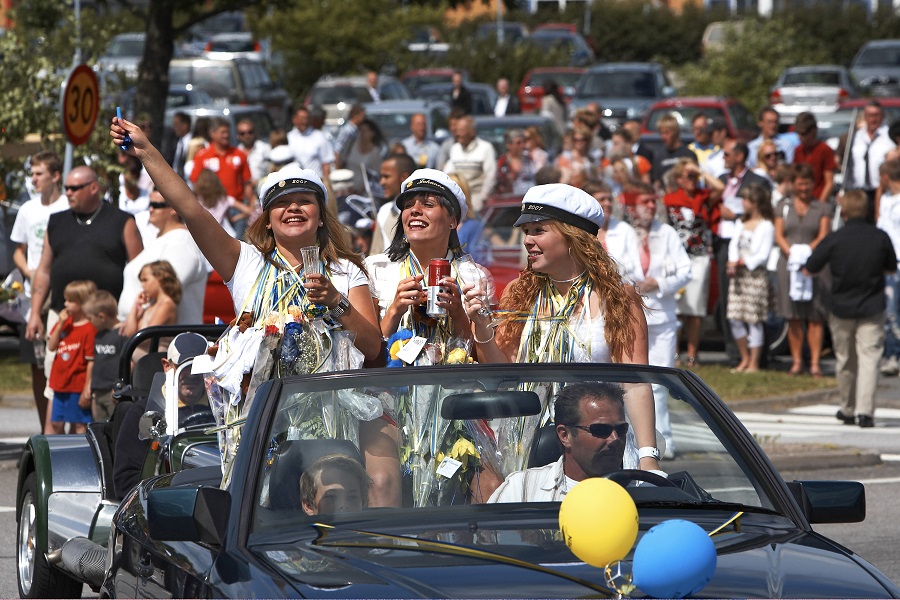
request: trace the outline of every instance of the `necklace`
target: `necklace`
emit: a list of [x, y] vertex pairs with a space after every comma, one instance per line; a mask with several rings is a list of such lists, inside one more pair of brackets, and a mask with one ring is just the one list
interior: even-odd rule
[[82, 220], [77, 213], [72, 212], [78, 224], [84, 226], [90, 226], [101, 210], [102, 210], [103, 206], [102, 200], [96, 211], [95, 211], [90, 217], [83, 221]]
[[580, 278], [586, 273], [586, 269], [583, 271], [578, 275], [569, 279], [558, 280], [556, 279], [550, 278], [550, 281], [554, 283], [570, 283], [575, 281]]

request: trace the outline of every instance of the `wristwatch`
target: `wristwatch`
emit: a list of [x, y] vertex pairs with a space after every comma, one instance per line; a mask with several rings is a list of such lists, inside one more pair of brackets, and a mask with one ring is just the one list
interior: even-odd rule
[[655, 447], [640, 447], [638, 450], [638, 459], [647, 458], [653, 458], [659, 461], [660, 457], [660, 451]]
[[330, 309], [328, 315], [331, 319], [336, 320], [343, 315], [350, 308], [350, 304], [348, 298], [342, 294], [338, 304], [334, 308]]

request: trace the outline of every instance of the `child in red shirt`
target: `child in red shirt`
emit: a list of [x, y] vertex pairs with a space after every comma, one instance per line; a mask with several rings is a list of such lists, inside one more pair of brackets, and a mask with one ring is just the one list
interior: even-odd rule
[[86, 424], [92, 422], [91, 372], [93, 368], [95, 329], [81, 308], [97, 289], [93, 281], [71, 281], [64, 289], [65, 307], [60, 313], [58, 322], [51, 332], [48, 342], [48, 350], [56, 352], [49, 379], [49, 387], [54, 391], [50, 421], [45, 427], [45, 434], [65, 434], [65, 423], [70, 423], [70, 433], [85, 433]]

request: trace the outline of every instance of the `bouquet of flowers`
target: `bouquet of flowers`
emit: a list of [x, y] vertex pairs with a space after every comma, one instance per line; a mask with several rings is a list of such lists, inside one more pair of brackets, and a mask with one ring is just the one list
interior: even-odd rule
[[23, 279], [20, 271], [16, 268], [0, 286], [0, 318], [13, 323], [24, 323], [30, 306], [28, 300], [23, 294], [24, 290]]

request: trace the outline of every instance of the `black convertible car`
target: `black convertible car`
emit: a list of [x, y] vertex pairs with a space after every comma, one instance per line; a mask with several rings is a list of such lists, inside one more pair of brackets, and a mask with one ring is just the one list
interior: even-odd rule
[[[479, 460], [494, 460], [492, 434], [502, 432], [501, 417], [534, 413], [535, 402], [570, 382], [599, 381], [623, 386], [628, 392], [652, 385], [668, 389], [669, 407], [678, 454], [660, 465], [669, 474], [666, 486], [630, 485], [625, 488], [637, 506], [639, 518], [638, 544], [652, 526], [671, 519], [689, 520], [711, 535], [718, 561], [711, 581], [697, 594], [707, 597], [898, 597], [900, 589], [868, 562], [812, 530], [815, 523], [858, 522], [865, 518], [864, 488], [860, 483], [824, 481], [785, 482], [741, 423], [701, 380], [689, 372], [644, 366], [526, 364], [362, 370], [272, 380], [259, 389], [248, 418], [226, 490], [219, 466], [191, 468], [145, 480], [123, 500], [113, 519], [102, 581], [94, 582], [103, 597], [546, 597], [615, 596], [606, 585], [603, 570], [579, 561], [566, 546], [559, 530], [559, 503], [474, 504], [434, 467], [441, 460], [416, 463], [411, 457], [428, 454], [427, 445], [400, 448], [412, 486], [407, 488], [403, 508], [376, 508], [310, 516], [302, 509], [299, 480], [306, 466], [324, 454], [340, 453], [361, 461], [351, 426], [335, 424], [339, 405], [376, 398], [386, 405], [415, 396], [420, 418], [433, 431], [453, 431], [462, 419], [490, 419], [475, 440]], [[545, 464], [559, 457], [559, 448], [545, 443], [547, 428], [533, 428], [534, 416], [523, 418], [535, 443], [527, 465]], [[302, 421], [317, 420], [316, 428], [300, 428]], [[625, 485], [630, 474], [611, 476]], [[646, 595], [638, 586], [631, 596]]]

